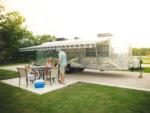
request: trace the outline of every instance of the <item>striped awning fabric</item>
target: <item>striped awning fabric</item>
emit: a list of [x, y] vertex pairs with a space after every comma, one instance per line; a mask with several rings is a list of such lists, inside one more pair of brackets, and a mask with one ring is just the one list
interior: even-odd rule
[[40, 51], [53, 50], [55, 50], [57, 48], [67, 49], [80, 48], [94, 48], [96, 44], [97, 43], [101, 43], [109, 40], [111, 38], [98, 38], [100, 39], [90, 40], [80, 40], [82, 39], [73, 40], [57, 41], [51, 42], [47, 42], [37, 46], [34, 46], [22, 48], [18, 49], [22, 52], [25, 51], [38, 51], [36, 50]]

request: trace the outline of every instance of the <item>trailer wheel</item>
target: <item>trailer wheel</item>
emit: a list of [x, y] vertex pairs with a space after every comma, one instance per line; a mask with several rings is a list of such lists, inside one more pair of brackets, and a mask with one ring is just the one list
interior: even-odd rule
[[71, 70], [70, 64], [67, 64], [66, 68], [65, 73], [68, 73], [66, 74], [72, 73], [72, 68]]
[[84, 68], [80, 68], [79, 71], [84, 71]]
[[66, 68], [66, 69], [65, 73], [69, 73], [67, 74], [72, 73], [79, 72], [84, 70], [84, 68], [71, 67], [69, 63]]

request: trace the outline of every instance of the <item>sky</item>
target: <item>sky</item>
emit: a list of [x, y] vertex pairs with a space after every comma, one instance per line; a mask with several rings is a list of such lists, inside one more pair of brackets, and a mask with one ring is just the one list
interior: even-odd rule
[[47, 34], [54, 35], [57, 37], [63, 37], [71, 39], [75, 37], [79, 37], [82, 39], [91, 39], [98, 38], [97, 35], [99, 33], [110, 33], [114, 34], [112, 38], [117, 38], [121, 39], [130, 43], [132, 47], [150, 47], [150, 12], [149, 14], [150, 9], [150, 5], [149, 0], [0, 0], [0, 4], [4, 5], [6, 11], [19, 11], [26, 19], [25, 25], [27, 26], [28, 30], [32, 31], [35, 35], [40, 34]]

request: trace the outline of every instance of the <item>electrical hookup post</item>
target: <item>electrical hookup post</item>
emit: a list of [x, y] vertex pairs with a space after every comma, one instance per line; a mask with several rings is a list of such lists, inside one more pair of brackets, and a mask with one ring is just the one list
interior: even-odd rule
[[144, 68], [142, 66], [143, 61], [141, 59], [137, 58], [136, 58], [132, 60], [132, 63], [130, 69], [133, 73], [133, 71], [139, 72], [139, 76], [137, 77], [142, 78], [143, 76], [143, 70]]
[[143, 74], [143, 70], [142, 65], [143, 62], [140, 58], [139, 63], [139, 67], [140, 73], [139, 78], [142, 78], [143, 76], [142, 72]]

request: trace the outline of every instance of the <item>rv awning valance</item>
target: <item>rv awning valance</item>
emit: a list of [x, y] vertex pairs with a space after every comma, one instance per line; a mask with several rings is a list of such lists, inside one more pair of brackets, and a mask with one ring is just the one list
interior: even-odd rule
[[18, 49], [22, 52], [25, 51], [36, 51], [36, 50], [40, 51], [53, 50], [57, 48], [67, 49], [80, 48], [91, 48], [95, 47], [96, 43], [102, 43], [107, 41], [111, 38], [98, 38], [100, 39], [90, 40], [80, 40], [82, 39], [74, 40], [69, 40], [61, 41], [47, 42], [37, 46], [34, 46], [22, 48]]

